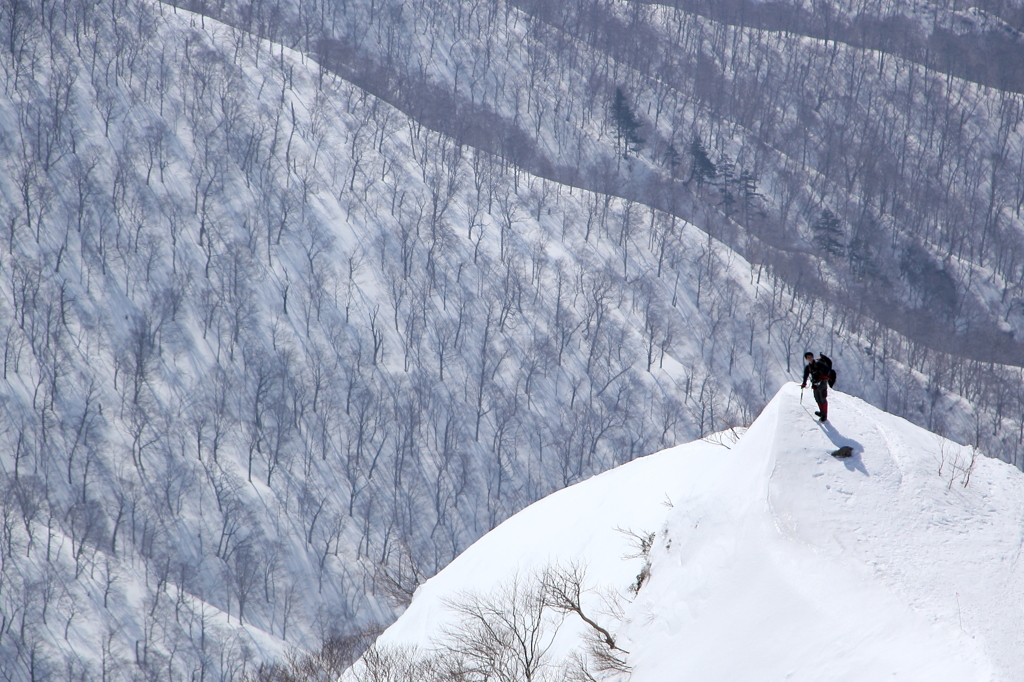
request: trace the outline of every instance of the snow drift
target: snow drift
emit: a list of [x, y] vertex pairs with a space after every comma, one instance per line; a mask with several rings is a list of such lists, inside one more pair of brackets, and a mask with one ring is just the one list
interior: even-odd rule
[[[419, 589], [406, 613], [379, 638], [378, 645], [410, 645], [429, 650], [455, 621], [450, 603], [469, 593], [484, 594], [547, 566], [577, 562], [587, 566], [586, 607], [614, 631], [636, 682], [676, 679], [727, 680], [872, 680], [885, 679], [971, 680], [1018, 679], [1024, 668], [1024, 574], [1020, 565], [1024, 476], [1010, 465], [984, 457], [842, 393], [831, 394], [831, 421], [822, 425], [812, 417], [813, 401], [788, 383], [744, 434], [724, 434], [650, 455], [548, 496], [501, 524]], [[632, 552], [624, 530], [657, 532], [649, 556], [650, 576], [637, 593], [630, 592], [645, 559]], [[578, 646], [587, 626], [568, 617], [554, 635], [548, 655], [556, 659]], [[830, 453], [848, 444], [855, 452], [848, 460], [835, 459]], [[610, 592], [622, 610], [606, 609]]]

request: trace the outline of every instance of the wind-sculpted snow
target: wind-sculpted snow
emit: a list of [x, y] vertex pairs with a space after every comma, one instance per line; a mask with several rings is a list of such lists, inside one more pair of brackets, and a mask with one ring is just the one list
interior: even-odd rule
[[[864, 316], [803, 295], [768, 265], [753, 265], [707, 232], [638, 198], [598, 193], [528, 173], [507, 144], [490, 154], [424, 125], [439, 116], [399, 110], [309, 58], [315, 44], [272, 42], [282, 27], [261, 14], [251, 32], [160, 3], [114, 0], [38, 6], [18, 0], [3, 6], [0, 52], [0, 329], [3, 339], [0, 452], [0, 674], [9, 679], [237, 678], [292, 647], [310, 649], [392, 620], [422, 581], [511, 514], [557, 489], [671, 444], [751, 421], [781, 383], [799, 374], [799, 354], [810, 346], [836, 357], [843, 386], [928, 424], [980, 441], [1015, 419], [975, 375], [1006, 377], [1002, 366], [961, 365], [918, 346]], [[583, 145], [588, 167], [620, 158], [603, 121], [550, 127], [554, 112], [577, 106], [576, 94], [556, 106], [531, 99], [526, 109], [553, 107], [542, 118], [516, 121], [515, 111], [487, 103], [501, 131], [534, 129], [543, 155], [562, 156], [570, 127], [604, 142]], [[689, 194], [690, 206], [717, 217], [717, 203], [698, 202]], [[409, 81], [395, 80], [387, 92], [414, 91]], [[720, 192], [709, 176], [705, 196]]]
[[[830, 421], [821, 425], [800, 400], [798, 387], [788, 383], [747, 431], [679, 446], [630, 463], [542, 499], [491, 531], [417, 591], [409, 609], [377, 641], [380, 652], [413, 646], [426, 653], [436, 649], [460, 617], [454, 607], [470, 593], [491, 594], [514, 579], [571, 564], [586, 566], [584, 609], [611, 632], [630, 673], [596, 674], [596, 679], [629, 679], [635, 682], [696, 678], [703, 680], [878, 680], [892, 677], [951, 681], [1016, 680], [1024, 664], [1020, 640], [1024, 575], [1019, 565], [1020, 509], [1024, 499], [1024, 476], [1010, 465], [988, 459], [846, 395], [833, 392]], [[588, 626], [572, 614], [547, 631], [545, 671], [553, 672], [571, 650], [584, 650]], [[630, 588], [643, 562], [617, 527], [654, 535], [649, 554], [649, 576], [636, 593]], [[850, 459], [836, 459], [829, 453], [846, 444], [854, 449]], [[360, 679], [365, 662], [352, 670], [349, 679]]]

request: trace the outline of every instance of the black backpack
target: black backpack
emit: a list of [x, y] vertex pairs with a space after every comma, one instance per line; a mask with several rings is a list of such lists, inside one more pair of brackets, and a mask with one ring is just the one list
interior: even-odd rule
[[836, 371], [832, 367], [832, 361], [826, 355], [819, 353], [819, 360], [827, 366], [828, 370], [828, 377], [827, 379], [829, 387], [834, 387], [837, 377]]

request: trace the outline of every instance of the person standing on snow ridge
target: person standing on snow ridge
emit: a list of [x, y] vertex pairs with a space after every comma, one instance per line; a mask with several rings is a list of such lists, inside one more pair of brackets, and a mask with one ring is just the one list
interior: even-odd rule
[[831, 368], [831, 361], [822, 354], [816, 361], [813, 353], [809, 351], [804, 354], [805, 365], [801, 389], [805, 388], [809, 379], [811, 380], [812, 392], [819, 409], [814, 414], [819, 417], [821, 422], [826, 422], [828, 409], [827, 398]]

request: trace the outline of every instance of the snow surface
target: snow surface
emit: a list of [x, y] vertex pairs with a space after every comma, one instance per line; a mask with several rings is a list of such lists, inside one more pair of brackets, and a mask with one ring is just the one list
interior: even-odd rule
[[[633, 682], [673, 680], [1019, 680], [1024, 674], [1024, 577], [1019, 561], [1024, 527], [1024, 475], [1010, 465], [980, 456], [972, 462], [971, 451], [840, 392], [830, 395], [830, 422], [818, 424], [809, 390], [801, 401], [799, 386], [787, 383], [739, 441], [725, 437], [705, 439], [650, 455], [548, 496], [495, 528], [419, 589], [406, 613], [381, 636], [379, 644], [429, 646], [455, 616], [445, 604], [464, 592], [486, 592], [553, 563], [584, 562], [587, 566], [587, 608], [599, 609], [601, 589], [613, 588], [625, 605], [616, 624], [620, 647], [628, 650]], [[617, 528], [657, 532], [650, 578], [635, 598], [628, 591], [643, 559], [622, 559], [632, 552], [627, 538]], [[568, 622], [558, 632], [552, 652], [565, 653], [580, 643], [581, 624]], [[840, 461], [829, 454], [844, 444], [854, 447], [854, 457]]]

